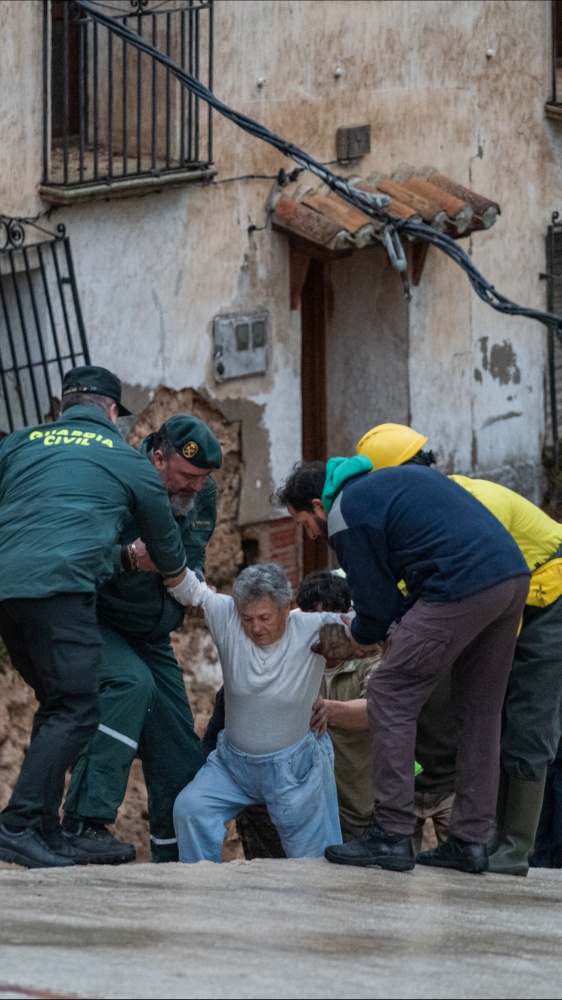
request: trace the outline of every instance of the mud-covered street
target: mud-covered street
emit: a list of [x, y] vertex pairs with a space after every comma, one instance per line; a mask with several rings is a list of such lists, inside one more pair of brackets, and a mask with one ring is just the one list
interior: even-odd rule
[[558, 872], [532, 871], [527, 879], [491, 875], [475, 876], [416, 868], [412, 874], [331, 866], [322, 860], [234, 862], [228, 865], [136, 865], [117, 869], [95, 867], [27, 872], [14, 869], [0, 872], [0, 997], [29, 996], [216, 998], [562, 998], [562, 881]]

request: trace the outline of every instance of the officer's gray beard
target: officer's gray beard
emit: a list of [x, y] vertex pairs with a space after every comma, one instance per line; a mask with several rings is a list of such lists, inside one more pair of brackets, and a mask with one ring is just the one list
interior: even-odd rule
[[177, 495], [169, 495], [170, 504], [174, 515], [179, 517], [185, 516], [192, 511], [195, 502], [196, 496], [194, 493], [191, 497], [187, 498]]

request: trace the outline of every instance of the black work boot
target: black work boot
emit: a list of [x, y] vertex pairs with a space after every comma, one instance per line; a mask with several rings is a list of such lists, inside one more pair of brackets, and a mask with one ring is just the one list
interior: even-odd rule
[[324, 856], [331, 863], [361, 866], [376, 866], [395, 871], [408, 871], [414, 868], [415, 864], [411, 838], [385, 831], [373, 822], [360, 838], [341, 845], [330, 846], [325, 849]]
[[62, 830], [60, 826], [50, 831], [43, 831], [42, 835], [44, 840], [48, 847], [62, 857], [66, 857], [71, 859], [75, 865], [87, 865], [89, 862], [89, 857], [86, 851], [80, 849], [72, 845], [68, 836]]
[[38, 829], [28, 827], [15, 831], [0, 824], [0, 860], [30, 868], [41, 868], [74, 866], [75, 862], [71, 857], [58, 853], [49, 846]]
[[80, 821], [73, 822], [65, 818], [63, 822], [63, 836], [71, 846], [85, 853], [88, 857], [88, 864], [108, 864], [115, 865], [127, 863], [134, 861], [136, 857], [136, 851], [132, 844], [123, 843], [113, 836], [104, 825]]
[[533, 848], [536, 833], [540, 817], [544, 795], [545, 781], [530, 781], [509, 776], [508, 781], [508, 788], [504, 822], [501, 837], [494, 852], [489, 852], [489, 871], [496, 873], [526, 877], [529, 869], [528, 857]]
[[486, 845], [466, 842], [450, 835], [449, 839], [431, 850], [423, 852], [417, 855], [416, 862], [423, 865], [455, 869], [470, 873], [481, 873], [488, 870], [488, 861]]

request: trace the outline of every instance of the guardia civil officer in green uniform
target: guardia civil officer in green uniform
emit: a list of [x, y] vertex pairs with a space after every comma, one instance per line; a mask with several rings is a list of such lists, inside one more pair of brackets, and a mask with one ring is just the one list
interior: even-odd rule
[[[99, 591], [98, 614], [105, 643], [101, 669], [101, 720], [95, 737], [82, 754], [74, 770], [66, 802], [64, 826], [74, 845], [87, 851], [92, 862], [118, 864], [135, 859], [134, 846], [118, 841], [105, 827], [114, 821], [125, 794], [130, 768], [136, 753], [140, 756], [147, 788], [153, 861], [174, 861], [178, 859], [172, 809], [178, 793], [192, 780], [203, 761], [181, 672], [172, 649], [169, 633], [181, 625], [186, 610], [169, 595], [140, 541], [134, 518], [129, 519], [115, 552], [115, 576]], [[177, 415], [144, 440], [141, 449], [158, 472], [166, 488], [183, 541], [188, 566], [204, 579], [205, 549], [216, 523], [216, 487], [211, 477], [212, 470], [221, 467], [222, 455], [218, 440], [204, 422], [190, 415]]]
[[35, 692], [39, 705], [34, 721], [30, 745], [9, 802], [0, 815], [0, 859], [32, 867], [66, 866], [89, 861], [86, 853], [74, 848], [60, 830], [59, 813], [66, 773], [95, 732], [99, 721], [99, 674], [103, 643], [96, 617], [96, 590], [112, 576], [114, 544], [131, 513], [155, 564], [166, 577], [184, 578], [185, 555], [180, 532], [160, 476], [149, 462], [122, 439], [116, 426], [117, 415], [128, 412], [120, 405], [121, 387], [117, 377], [102, 367], [86, 366], [71, 370], [63, 380], [61, 415], [57, 421], [15, 432], [0, 442], [0, 632], [15, 667]]

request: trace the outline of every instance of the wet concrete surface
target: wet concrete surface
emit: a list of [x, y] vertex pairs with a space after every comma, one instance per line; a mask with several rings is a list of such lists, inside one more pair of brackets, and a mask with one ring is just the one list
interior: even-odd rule
[[238, 862], [225, 865], [141, 865], [32, 871], [0, 870], [0, 996], [64, 996], [118, 998], [372, 998], [562, 998], [562, 872], [534, 870], [527, 879], [493, 875], [475, 876], [421, 868], [402, 874], [329, 865], [320, 859]]

